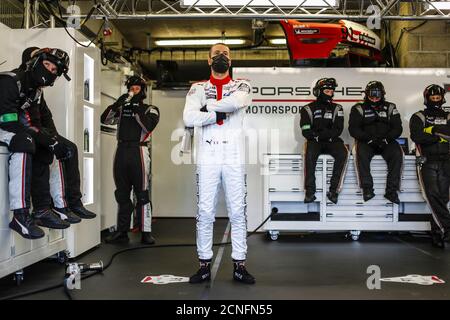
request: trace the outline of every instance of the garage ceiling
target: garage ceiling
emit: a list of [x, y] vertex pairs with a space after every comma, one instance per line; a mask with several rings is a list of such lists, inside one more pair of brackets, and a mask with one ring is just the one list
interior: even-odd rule
[[[150, 33], [152, 40], [163, 39], [200, 38], [220, 38], [224, 30], [226, 38], [243, 38], [251, 41], [253, 36], [251, 21], [247, 20], [217, 20], [213, 21], [201, 20], [194, 21], [190, 20], [183, 20], [179, 21], [173, 20], [139, 21], [131, 20], [115, 20], [114, 23], [124, 36], [134, 47], [146, 48], [146, 33]], [[284, 37], [283, 31], [278, 23], [274, 22], [269, 24], [266, 30], [266, 37], [271, 38]]]

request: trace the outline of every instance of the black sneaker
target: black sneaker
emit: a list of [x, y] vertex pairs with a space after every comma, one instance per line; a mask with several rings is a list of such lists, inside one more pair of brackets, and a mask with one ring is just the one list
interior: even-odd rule
[[365, 202], [366, 202], [375, 197], [375, 195], [372, 189], [364, 189], [363, 192], [363, 198]]
[[66, 221], [63, 221], [53, 210], [49, 209], [45, 209], [41, 210], [38, 210], [33, 212], [33, 217], [35, 220], [37, 225], [39, 226], [46, 227], [52, 229], [65, 229], [70, 227], [70, 223]]
[[200, 267], [198, 271], [193, 275], [190, 277], [189, 282], [193, 284], [201, 283], [205, 281], [209, 281], [211, 279], [211, 275], [210, 264], [211, 260], [201, 260], [200, 263]]
[[81, 222], [81, 218], [80, 218], [76, 215], [69, 210], [71, 209], [65, 208], [58, 208], [54, 207], [53, 210], [61, 219], [62, 220], [69, 222], [71, 224], [75, 224]]
[[386, 192], [386, 194], [384, 196], [386, 199], [396, 204], [400, 204], [400, 201], [398, 195], [396, 191], [388, 191], [390, 192]]
[[105, 242], [107, 243], [114, 244], [124, 243], [128, 243], [129, 241], [128, 233], [124, 231], [115, 231], [105, 238]]
[[151, 245], [155, 243], [155, 239], [152, 236], [151, 232], [142, 232], [141, 241], [141, 243], [148, 245]]
[[46, 233], [42, 229], [37, 226], [35, 222], [31, 217], [27, 209], [21, 209], [17, 210], [14, 210], [13, 218], [9, 225], [10, 228], [18, 233], [23, 237], [27, 239], [38, 239], [44, 237]]
[[444, 249], [445, 249], [445, 243], [444, 238], [441, 233], [437, 232], [432, 232], [431, 234], [431, 238], [432, 246], [437, 248]]
[[315, 197], [314, 193], [307, 193], [305, 194], [304, 203], [311, 203], [315, 201], [316, 199], [316, 195]]
[[338, 200], [338, 193], [334, 191], [330, 191], [327, 193], [327, 197], [332, 203], [337, 204]]
[[97, 215], [94, 213], [88, 210], [83, 206], [76, 206], [74, 207], [70, 207], [69, 209], [75, 214], [79, 217], [83, 219], [94, 219]]
[[255, 279], [252, 275], [248, 273], [243, 262], [234, 262], [234, 266], [233, 277], [234, 280], [247, 284], [253, 284], [255, 283]]

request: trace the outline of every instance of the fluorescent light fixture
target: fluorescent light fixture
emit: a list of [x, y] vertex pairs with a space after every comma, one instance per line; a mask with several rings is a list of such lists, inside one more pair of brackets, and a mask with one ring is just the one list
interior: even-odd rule
[[158, 46], [201, 46], [212, 45], [218, 43], [224, 43], [228, 45], [240, 45], [245, 43], [245, 39], [224, 39], [226, 40], [218, 39], [184, 39], [182, 40], [156, 40], [155, 43]]
[[[274, 7], [274, 5], [281, 7], [296, 7], [301, 4], [303, 0], [271, 0], [273, 1], [265, 0], [254, 0], [249, 4], [248, 4], [250, 0], [199, 0], [197, 3], [197, 0], [181, 0], [181, 6], [191, 6], [195, 4], [195, 7], [220, 7], [219, 1], [224, 7], [241, 7], [246, 5], [249, 7]], [[302, 7], [314, 7], [318, 8], [329, 7], [329, 5], [337, 8], [339, 4], [338, 0], [306, 0], [302, 5]]]
[[435, 10], [435, 8], [436, 8], [440, 10], [450, 10], [450, 1], [430, 1], [431, 4], [428, 4], [428, 9], [431, 10]]
[[286, 39], [284, 38], [273, 38], [275, 39], [271, 39], [268, 41], [272, 44], [277, 45], [281, 45], [286, 44]]

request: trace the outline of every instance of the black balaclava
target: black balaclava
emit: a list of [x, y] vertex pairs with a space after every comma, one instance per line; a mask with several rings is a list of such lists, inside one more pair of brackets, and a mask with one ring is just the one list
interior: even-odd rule
[[334, 96], [334, 92], [330, 95], [325, 94], [323, 91], [326, 89], [333, 89], [331, 88], [322, 88], [321, 90], [320, 88], [320, 93], [318, 97], [317, 98], [320, 102], [327, 103], [331, 103], [332, 100]]
[[219, 73], [225, 73], [229, 68], [230, 67], [229, 62], [230, 61], [228, 57], [227, 58], [224, 54], [220, 54], [213, 57], [212, 58], [212, 62], [211, 66], [214, 72]]
[[334, 96], [334, 92], [330, 95], [324, 94], [324, 90], [328, 89], [335, 90], [337, 86], [337, 81], [333, 78], [320, 78], [316, 83], [313, 89], [313, 95], [317, 97], [317, 101], [319, 102], [328, 104], [331, 103]]

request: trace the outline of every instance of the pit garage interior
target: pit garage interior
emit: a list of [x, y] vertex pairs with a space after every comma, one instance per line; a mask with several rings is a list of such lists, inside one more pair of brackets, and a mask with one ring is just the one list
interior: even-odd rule
[[[60, 48], [70, 56], [70, 83], [62, 77], [43, 91], [59, 134], [77, 144], [83, 205], [98, 215], [64, 230], [45, 229], [45, 237], [35, 240], [25, 240], [7, 226], [13, 217], [8, 198], [8, 148], [0, 145], [0, 299], [79, 300], [232, 300], [375, 299], [450, 299], [450, 249], [432, 247], [429, 233], [431, 211], [417, 177], [415, 147], [410, 137], [409, 118], [423, 108], [423, 89], [434, 82], [447, 91], [445, 108], [450, 106], [450, 2], [425, 0], [313, 0], [295, 1], [135, 0], [1, 0], [0, 5], [0, 72], [11, 71], [21, 64], [22, 51], [30, 46]], [[231, 230], [223, 190], [218, 196], [210, 281], [192, 285], [185, 280], [198, 269], [196, 242], [197, 190], [193, 147], [190, 152], [180, 153], [186, 132], [183, 117], [186, 97], [193, 83], [209, 79], [211, 71], [207, 61], [211, 45], [219, 42], [227, 44], [231, 50], [232, 79], [248, 79], [252, 87], [252, 103], [244, 111], [245, 149], [247, 180], [247, 268], [257, 281], [253, 286], [233, 281], [233, 264], [231, 258]], [[337, 83], [334, 99], [343, 106], [344, 121], [343, 140], [351, 149], [355, 142], [347, 130], [351, 106], [363, 99], [366, 83], [376, 80], [381, 81], [386, 89], [386, 99], [396, 104], [404, 128], [399, 140], [404, 154], [398, 205], [383, 198], [387, 172], [386, 162], [378, 155], [372, 160], [371, 167], [376, 197], [365, 203], [359, 188], [353, 155], [349, 158], [338, 205], [326, 199], [334, 159], [329, 155], [320, 155], [316, 168], [316, 201], [304, 204], [304, 139], [300, 126], [300, 109], [315, 98], [312, 91], [317, 79], [333, 76]], [[100, 123], [100, 115], [126, 91], [125, 81], [134, 74], [145, 79], [147, 92], [146, 103], [159, 107], [160, 121], [152, 133], [149, 146], [150, 174], [148, 181], [154, 245], [142, 246], [140, 232], [129, 231], [130, 243], [108, 244], [104, 239], [118, 228], [113, 169], [117, 127]], [[162, 285], [149, 280], [161, 275], [175, 275], [174, 282]], [[81, 288], [69, 290], [76, 275]]]

